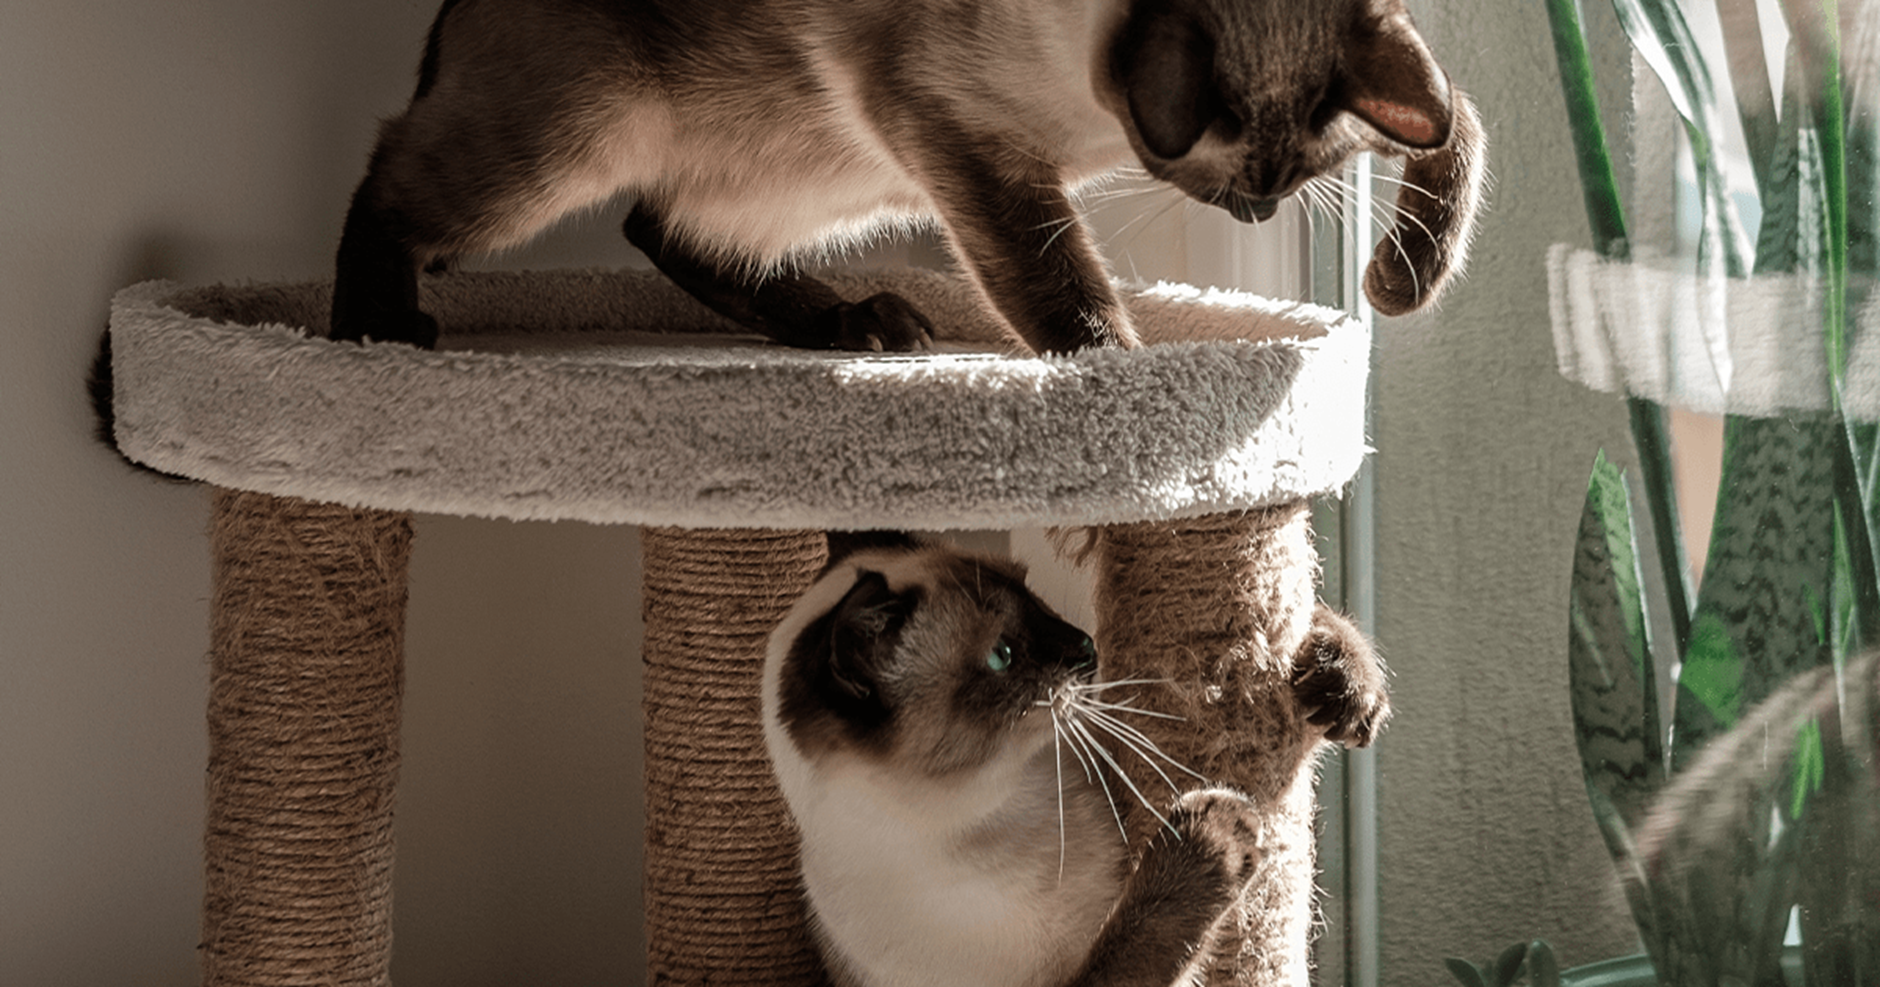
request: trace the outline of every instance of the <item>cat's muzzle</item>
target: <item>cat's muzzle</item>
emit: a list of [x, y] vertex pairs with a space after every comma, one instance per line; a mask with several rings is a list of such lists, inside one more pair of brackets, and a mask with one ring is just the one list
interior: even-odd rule
[[1243, 193], [1229, 191], [1213, 203], [1226, 210], [1239, 221], [1245, 223], [1261, 222], [1271, 218], [1278, 211], [1280, 197], [1253, 198]]

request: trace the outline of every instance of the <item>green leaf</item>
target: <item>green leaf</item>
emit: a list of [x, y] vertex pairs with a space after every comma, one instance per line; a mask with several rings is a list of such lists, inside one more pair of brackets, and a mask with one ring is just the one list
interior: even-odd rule
[[1490, 987], [1482, 971], [1470, 962], [1459, 958], [1450, 957], [1445, 959], [1445, 964], [1454, 977], [1467, 987]]
[[1631, 518], [1623, 473], [1601, 454], [1592, 470], [1576, 545], [1571, 583], [1569, 660], [1571, 702], [1585, 782], [1604, 796], [1629, 826], [1638, 824], [1664, 777], [1664, 753]]
[[1779, 420], [1733, 416], [1726, 419], [1723, 471], [1709, 554], [1694, 620], [1693, 640], [1679, 676], [1671, 763], [1674, 771], [1689, 763], [1709, 740], [1729, 729], [1743, 713], [1797, 673], [1831, 660], [1831, 650], [1818, 632], [1817, 613], [1820, 601], [1834, 599], [1837, 522], [1837, 448], [1846, 451], [1845, 437], [1831, 415], [1793, 415]]
[[1514, 944], [1503, 950], [1496, 960], [1493, 967], [1494, 984], [1498, 987], [1506, 987], [1513, 984], [1519, 976], [1526, 962], [1528, 949], [1528, 944], [1524, 942]]
[[1792, 756], [1792, 771], [1789, 816], [1793, 819], [1802, 819], [1811, 796], [1821, 790], [1825, 779], [1826, 763], [1820, 721], [1812, 718], [1801, 726], [1795, 750]]
[[1558, 67], [1575, 150], [1583, 197], [1596, 250], [1604, 257], [1621, 260], [1630, 257], [1629, 241], [1611, 158], [1599, 116], [1591, 62], [1580, 22], [1576, 0], [1546, 0]]
[[1527, 959], [1529, 974], [1529, 987], [1560, 987], [1560, 971], [1558, 963], [1550, 944], [1543, 940], [1535, 940], [1528, 946]]
[[1735, 723], [1741, 714], [1744, 696], [1744, 661], [1728, 629], [1714, 612], [1700, 612], [1693, 625], [1693, 637], [1679, 674], [1680, 692], [1697, 701], [1718, 724], [1726, 727]]
[[[1716, 114], [1718, 102], [1709, 69], [1677, 3], [1666, 0], [1613, 0], [1614, 9], [1640, 57], [1662, 82], [1677, 112], [1683, 118], [1704, 200], [1704, 235], [1700, 245], [1700, 257], [1714, 260], [1722, 274], [1739, 278], [1747, 272], [1746, 253], [1749, 248], [1719, 164], [1712, 153], [1711, 136], [1724, 133]], [[1722, 326], [1717, 327], [1709, 340], [1714, 350], [1721, 340]], [[1727, 357], [1727, 342], [1721, 353]]]

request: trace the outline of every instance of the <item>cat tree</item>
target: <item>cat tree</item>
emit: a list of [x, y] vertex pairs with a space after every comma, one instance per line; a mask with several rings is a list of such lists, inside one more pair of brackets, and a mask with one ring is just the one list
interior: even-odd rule
[[645, 525], [646, 902], [650, 984], [812, 984], [823, 978], [804, 931], [787, 810], [771, 781], [757, 710], [767, 634], [825, 561], [823, 529], [1096, 526], [1104, 675], [1171, 678], [1155, 702], [1190, 719], [1147, 724], [1170, 754], [1253, 795], [1262, 813], [1267, 856], [1241, 916], [1242, 949], [1218, 963], [1213, 982], [1304, 987], [1312, 889], [1312, 733], [1291, 698], [1289, 659], [1308, 627], [1316, 569], [1304, 499], [1343, 486], [1360, 464], [1368, 336], [1334, 311], [1180, 288], [1135, 289], [1126, 299], [1149, 346], [1047, 359], [1001, 355], [1003, 337], [968, 285], [912, 270], [832, 279], [851, 298], [894, 289], [941, 325], [939, 352], [911, 357], [818, 353], [752, 345], [657, 276], [586, 273], [456, 275], [428, 283], [426, 305], [448, 329], [441, 351], [326, 343], [296, 328], [325, 324], [325, 284], [186, 289], [154, 282], [121, 291], [111, 314], [118, 444], [133, 459], [214, 485], [214, 580], [204, 977], [209, 985], [387, 984], [406, 566], [413, 512]]

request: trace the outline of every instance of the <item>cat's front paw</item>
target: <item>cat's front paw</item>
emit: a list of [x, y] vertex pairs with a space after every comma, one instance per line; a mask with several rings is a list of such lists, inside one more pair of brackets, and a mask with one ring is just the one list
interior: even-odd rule
[[883, 292], [858, 302], [836, 306], [825, 316], [831, 320], [828, 334], [829, 345], [835, 349], [865, 352], [912, 352], [932, 348], [933, 326], [924, 314], [903, 298], [890, 292]]
[[1261, 840], [1253, 803], [1240, 793], [1224, 788], [1207, 788], [1188, 792], [1179, 799], [1169, 817], [1169, 822], [1184, 844], [1211, 861], [1217, 870], [1222, 891], [1234, 897], [1251, 878], [1262, 856]]
[[1323, 729], [1326, 739], [1352, 747], [1369, 746], [1390, 716], [1386, 670], [1370, 641], [1346, 618], [1322, 604], [1315, 609], [1311, 631], [1295, 657], [1294, 692], [1310, 724]]

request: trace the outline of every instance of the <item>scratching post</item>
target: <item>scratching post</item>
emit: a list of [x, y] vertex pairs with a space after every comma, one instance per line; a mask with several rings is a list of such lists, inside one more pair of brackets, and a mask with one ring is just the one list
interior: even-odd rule
[[[1259, 808], [1263, 857], [1239, 912], [1240, 944], [1221, 951], [1209, 977], [1213, 986], [1306, 987], [1313, 886], [1312, 754], [1319, 741], [1300, 715], [1291, 687], [1292, 657], [1311, 625], [1317, 565], [1305, 502], [1179, 521], [1108, 526], [1098, 534], [1098, 639], [1105, 680], [1168, 679], [1168, 686], [1139, 692], [1137, 706], [1182, 717], [1179, 721], [1145, 717], [1135, 724], [1171, 757], [1206, 777], [1245, 791]], [[1133, 845], [1140, 846], [1160, 823], [1133, 801], [1128, 825]], [[1139, 791], [1167, 794], [1167, 785], [1143, 763], [1125, 763]]]
[[205, 897], [201, 954], [205, 983], [217, 987], [266, 987], [313, 984], [347, 987], [389, 984], [392, 888], [392, 811], [398, 766], [404, 605], [411, 532], [408, 515], [216, 489], [211, 537], [214, 587], [212, 633]]
[[1291, 702], [1289, 658], [1309, 626], [1315, 567], [1303, 499], [1339, 488], [1364, 456], [1362, 408], [1370, 341], [1363, 327], [1330, 310], [1176, 286], [1122, 289], [1145, 347], [1040, 358], [1001, 351], [1007, 334], [970, 283], [926, 272], [898, 271], [831, 278], [845, 298], [895, 291], [934, 320], [938, 350], [915, 356], [810, 352], [754, 344], [657, 275], [581, 272], [456, 274], [424, 281], [424, 304], [447, 329], [439, 351], [325, 342], [296, 327], [325, 326], [330, 285], [318, 283], [187, 289], [155, 282], [124, 289], [113, 302], [111, 345], [118, 447], [137, 462], [216, 485], [214, 652], [204, 975], [209, 985], [386, 984], [408, 511], [645, 526], [646, 913], [651, 983], [814, 986], [823, 980], [804, 928], [792, 830], [765, 757], [758, 696], [767, 635], [824, 562], [824, 530], [1097, 527], [1105, 674], [1171, 680], [1173, 689], [1144, 691], [1189, 722], [1142, 724], [1177, 759], [1251, 794], [1262, 815], [1265, 857], [1241, 914], [1241, 945], [1216, 967], [1214, 983], [1304, 987], [1312, 881], [1310, 739]]
[[761, 721], [762, 672], [768, 635], [820, 570], [827, 552], [821, 532], [654, 527], [643, 532], [645, 644], [644, 716], [646, 757], [645, 911], [650, 983], [813, 987], [821, 982], [820, 964], [806, 933], [805, 909], [796, 888], [796, 835], [769, 766]]

